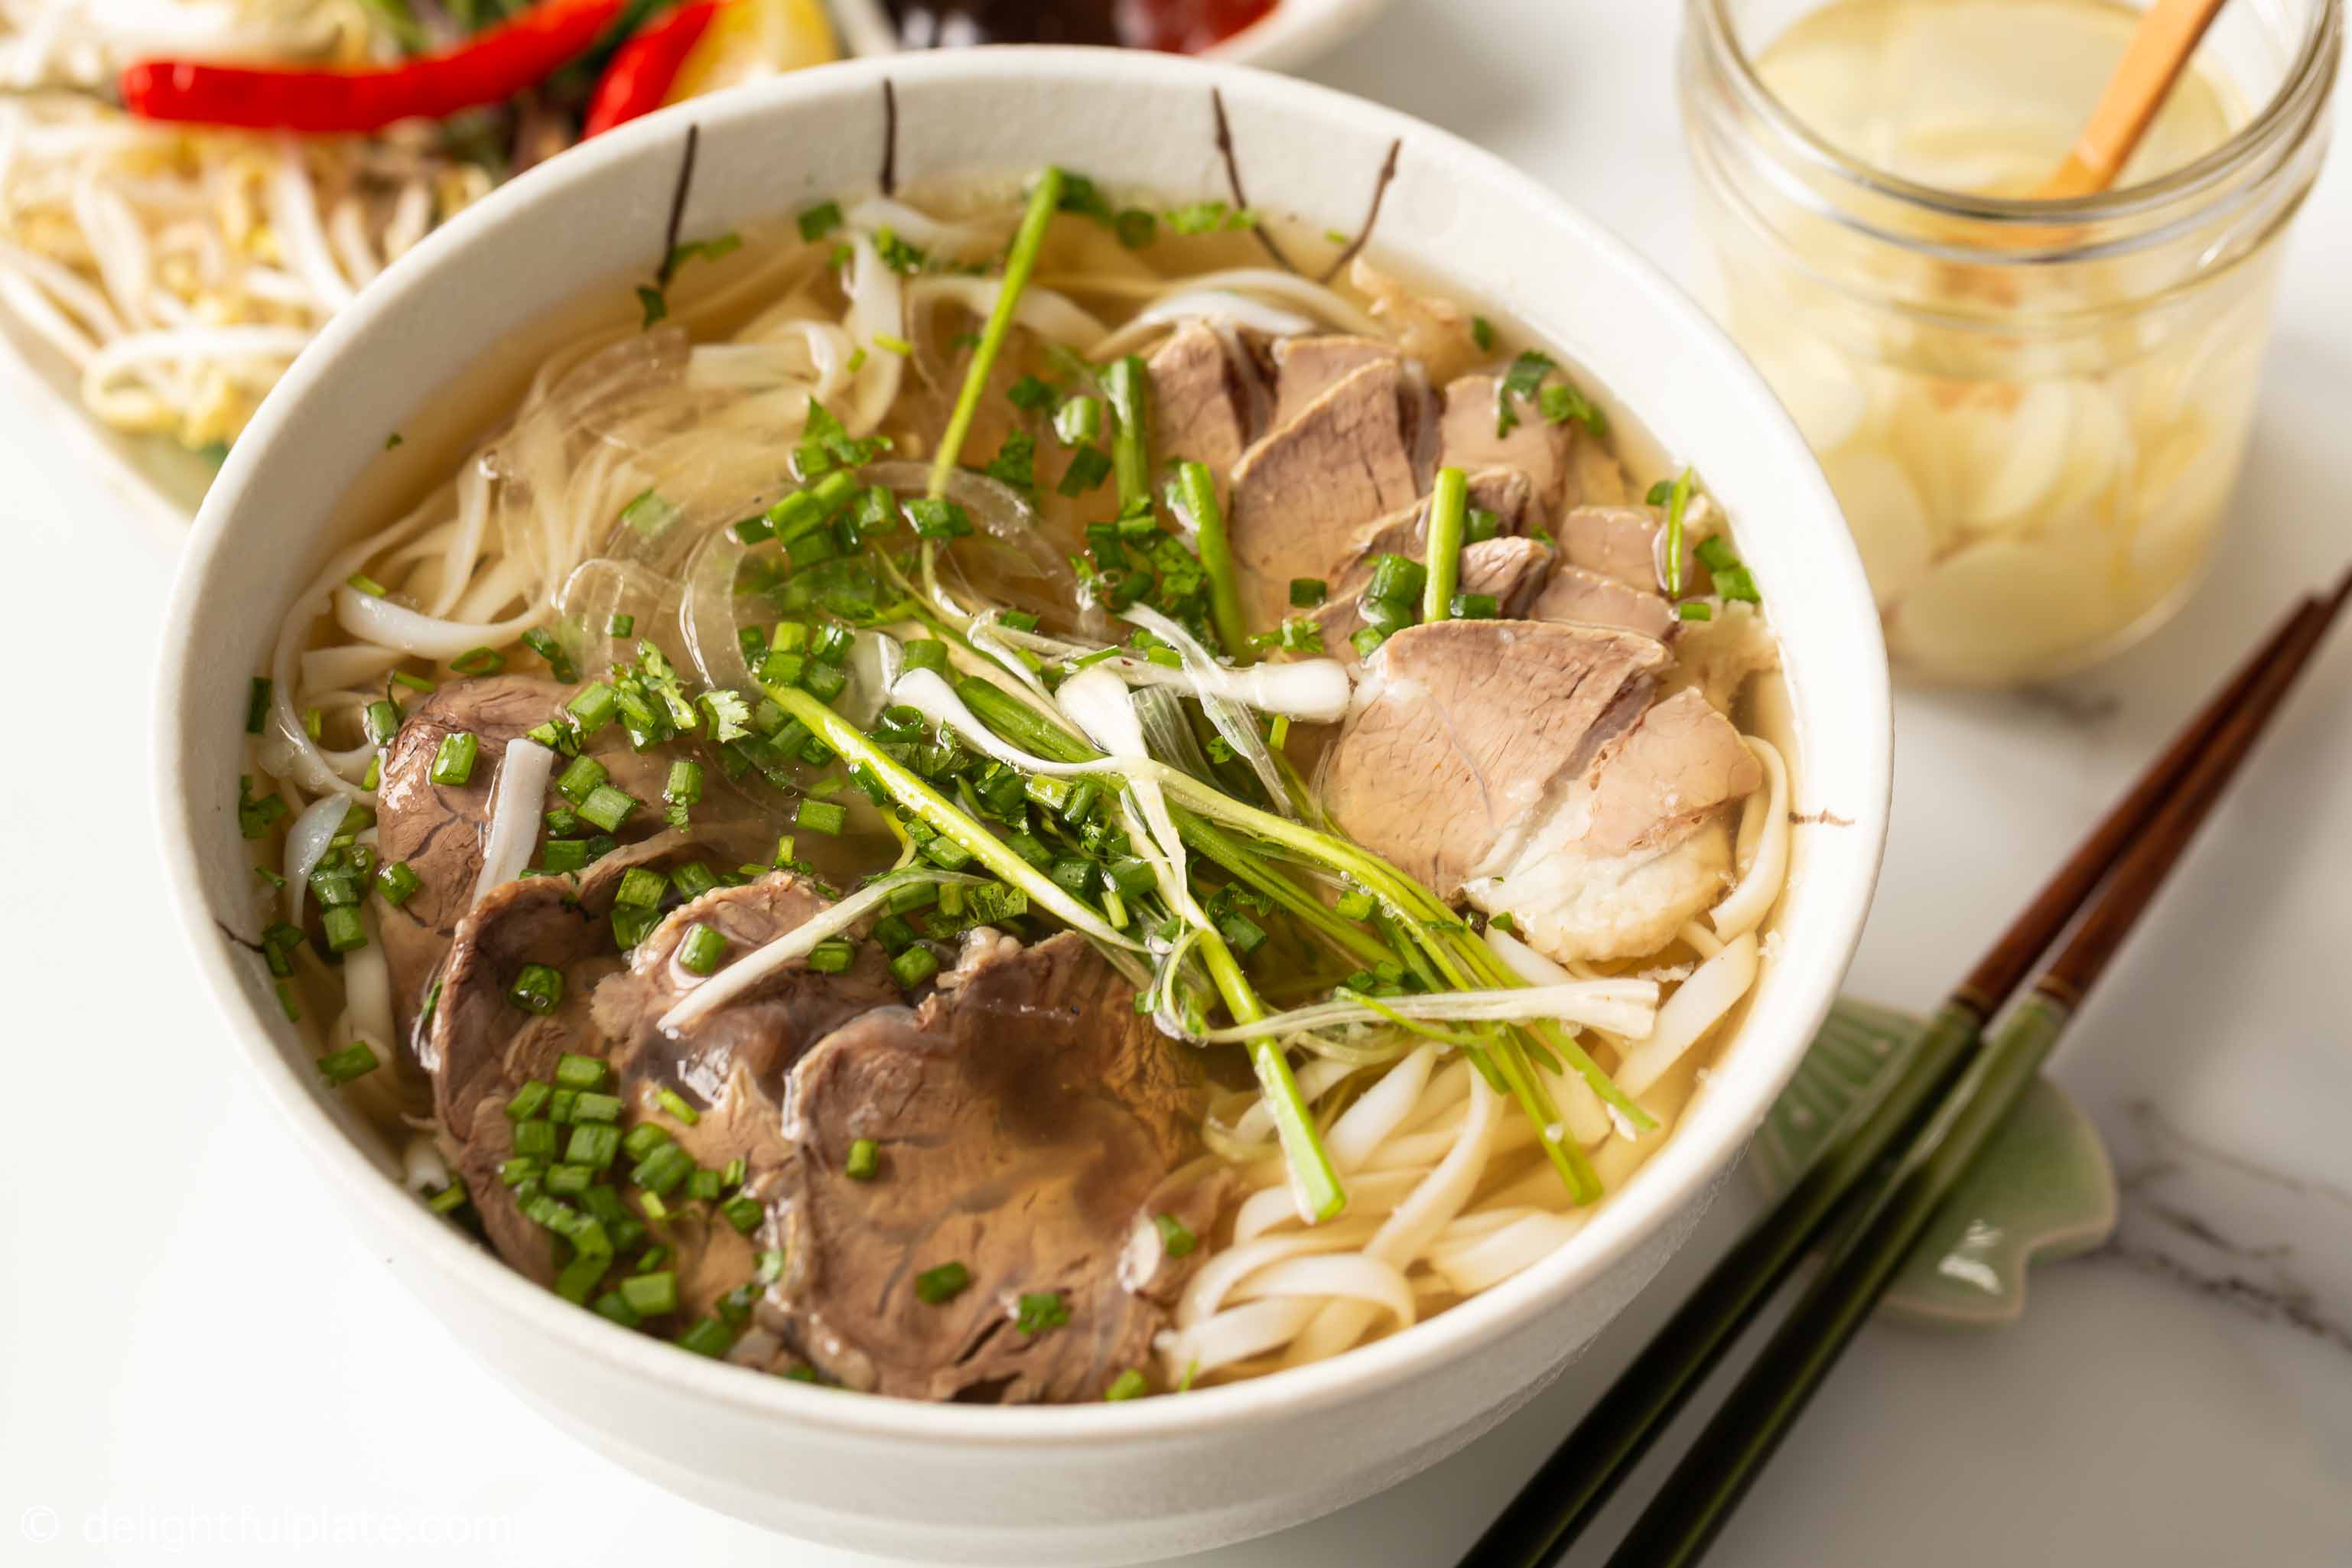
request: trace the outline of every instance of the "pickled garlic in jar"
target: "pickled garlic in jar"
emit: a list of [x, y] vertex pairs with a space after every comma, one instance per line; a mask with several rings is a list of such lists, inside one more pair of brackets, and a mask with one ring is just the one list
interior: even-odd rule
[[[1851, 286], [1823, 286], [1847, 261], [1825, 253], [1811, 280], [1726, 254], [1734, 329], [1814, 447], [1850, 520], [1901, 669], [1929, 680], [1988, 684], [2038, 679], [2094, 660], [2178, 601], [2203, 563], [2242, 451], [2267, 319], [2266, 289], [2224, 289], [2189, 310], [2123, 259], [2108, 265], [1964, 267], [1928, 254], [1938, 236], [1923, 226], [1918, 250], [1871, 257], [1871, 284], [1904, 308], [1868, 310]], [[1793, 24], [1757, 61], [1758, 75], [1810, 131], [1848, 156], [1920, 185], [1978, 195], [2022, 197], [2060, 163], [2128, 39], [2137, 14], [2103, 0], [1841, 0]], [[2242, 105], [2200, 59], [2186, 73], [2124, 174], [2126, 185], [2184, 166], [2222, 144], [2244, 119]]]

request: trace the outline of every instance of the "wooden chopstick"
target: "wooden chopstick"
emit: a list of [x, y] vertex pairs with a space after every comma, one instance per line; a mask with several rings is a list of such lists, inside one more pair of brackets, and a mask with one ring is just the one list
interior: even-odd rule
[[2349, 572], [2328, 601], [2315, 613], [2299, 616], [2281, 653], [2135, 844], [2055, 961], [1943, 1098], [1932, 1119], [1906, 1145], [1893, 1180], [1873, 1193], [1764, 1350], [1610, 1560], [1610, 1568], [1686, 1568], [1698, 1562], [1875, 1306], [1931, 1218], [2044, 1063], [2086, 994], [2108, 965], [2257, 742], [2352, 593]]
[[2032, 200], [2071, 200], [2105, 191], [2115, 182], [2185, 68], [2225, 0], [2155, 0], [2145, 12], [2090, 118], [2060, 168], [2032, 193]]
[[2005, 1002], [2282, 657], [2322, 613], [2317, 599], [2308, 595], [2120, 799], [1939, 1008], [1896, 1082], [1830, 1142], [1778, 1203], [1740, 1237], [1463, 1558], [1459, 1568], [1539, 1568], [1594, 1518], [1659, 1434], [1832, 1224], [1851, 1191], [1914, 1131], [1979, 1041], [1984, 1022]]

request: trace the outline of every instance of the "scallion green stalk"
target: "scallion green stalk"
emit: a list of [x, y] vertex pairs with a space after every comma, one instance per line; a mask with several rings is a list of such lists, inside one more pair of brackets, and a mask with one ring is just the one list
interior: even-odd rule
[[1103, 384], [1117, 423], [1112, 440], [1112, 453], [1123, 514], [1150, 511], [1149, 443], [1149, 374], [1142, 358], [1130, 354], [1112, 363], [1103, 373]]
[[933, 500], [943, 496], [985, 391], [985, 385], [1015, 317], [1021, 295], [1033, 274], [1048, 226], [1059, 204], [1066, 178], [1060, 168], [1048, 164], [1039, 174], [1022, 221], [1011, 244], [998, 295], [968, 368], [967, 376], [933, 463], [928, 491]]
[[871, 742], [866, 733], [805, 691], [796, 688], [776, 688], [768, 696], [845, 761], [870, 772], [895, 801], [967, 851], [1003, 880], [1022, 889], [1068, 925], [1112, 946], [1139, 952], [1139, 946], [1022, 858], [987, 829]]
[[1228, 655], [1239, 665], [1253, 661], [1247, 626], [1242, 608], [1234, 558], [1212, 475], [1206, 464], [1188, 459], [1177, 464], [1175, 480], [1178, 495], [1195, 529], [1197, 553], [1208, 583], [1212, 620]]
[[1436, 472], [1429, 508], [1425, 552], [1426, 573], [1422, 619], [1424, 624], [1449, 619], [1459, 582], [1460, 559], [1467, 517], [1466, 474], [1457, 467], [1444, 467]]

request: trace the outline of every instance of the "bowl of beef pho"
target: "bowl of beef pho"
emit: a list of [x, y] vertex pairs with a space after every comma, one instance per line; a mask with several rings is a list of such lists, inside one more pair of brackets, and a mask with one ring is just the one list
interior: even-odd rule
[[867, 63], [657, 115], [492, 196], [394, 268], [299, 363], [228, 458], [191, 542], [159, 708], [165, 819], [181, 903], [234, 1031], [366, 1237], [490, 1364], [593, 1444], [689, 1496], [798, 1533], [939, 1561], [1114, 1563], [1200, 1547], [1311, 1518], [1465, 1442], [1538, 1388], [1637, 1291], [1681, 1239], [1798, 1058], [1851, 953], [1878, 863], [1889, 771], [1884, 658], [1861, 571], [1803, 443], [1736, 352], [1640, 259], [1507, 168], [1428, 127], [1314, 87], [1181, 61], [1026, 50]]

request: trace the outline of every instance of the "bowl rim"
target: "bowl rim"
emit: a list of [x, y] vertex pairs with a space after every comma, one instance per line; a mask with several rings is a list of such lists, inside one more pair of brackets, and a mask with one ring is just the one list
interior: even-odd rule
[[[1027, 47], [931, 52], [830, 64], [672, 109], [617, 130], [494, 192], [430, 235], [330, 322], [272, 391], [224, 465], [194, 526], [167, 610], [155, 689], [155, 782], [161, 847], [172, 900], [205, 984], [250, 1069], [327, 1178], [441, 1279], [511, 1324], [624, 1374], [694, 1398], [848, 1436], [970, 1448], [1153, 1444], [1334, 1407], [1442, 1368], [1565, 1301], [1644, 1243], [1729, 1170], [1827, 1011], [1859, 941], [1884, 852], [1892, 779], [1892, 700], [1876, 612], [1833, 497], [1796, 426], [1727, 335], [1672, 280], [1604, 226], [1497, 156], [1413, 117], [1328, 88], [1252, 68], [1131, 50]], [[1791, 994], [1787, 1038], [1747, 1040], [1748, 1049], [1779, 1052], [1750, 1105], [1702, 1145], [1682, 1126], [1588, 1231], [1529, 1269], [1401, 1332], [1311, 1365], [1168, 1398], [1081, 1405], [980, 1406], [858, 1397], [696, 1357], [585, 1312], [531, 1282], [423, 1207], [341, 1128], [310, 1080], [280, 1050], [214, 926], [194, 846], [206, 829], [189, 757], [197, 684], [212, 679], [190, 637], [213, 577], [233, 553], [234, 521], [267, 466], [301, 458], [270, 451], [293, 406], [353, 373], [345, 352], [368, 321], [462, 258], [478, 235], [524, 218], [536, 205], [643, 153], [669, 158], [677, 126], [794, 113], [801, 100], [870, 92], [887, 75], [901, 93], [930, 83], [1020, 80], [1028, 89], [1205, 87], [1283, 104], [1381, 140], [1404, 136], [1508, 193], [1530, 220], [1556, 225], [1649, 300], [1663, 320], [1736, 386], [1756, 426], [1749, 437], [1782, 448], [1812, 491], [1787, 498], [1787, 510], [1825, 520], [1806, 570], [1834, 578], [1853, 656], [1836, 705], [1860, 722], [1859, 768], [1839, 796], [1860, 838], [1854, 870], [1837, 886], [1812, 885], [1814, 944], [1779, 960]], [[460, 1339], [471, 1354], [492, 1356], [481, 1335]], [[1799, 700], [1800, 736], [1814, 728]]]

